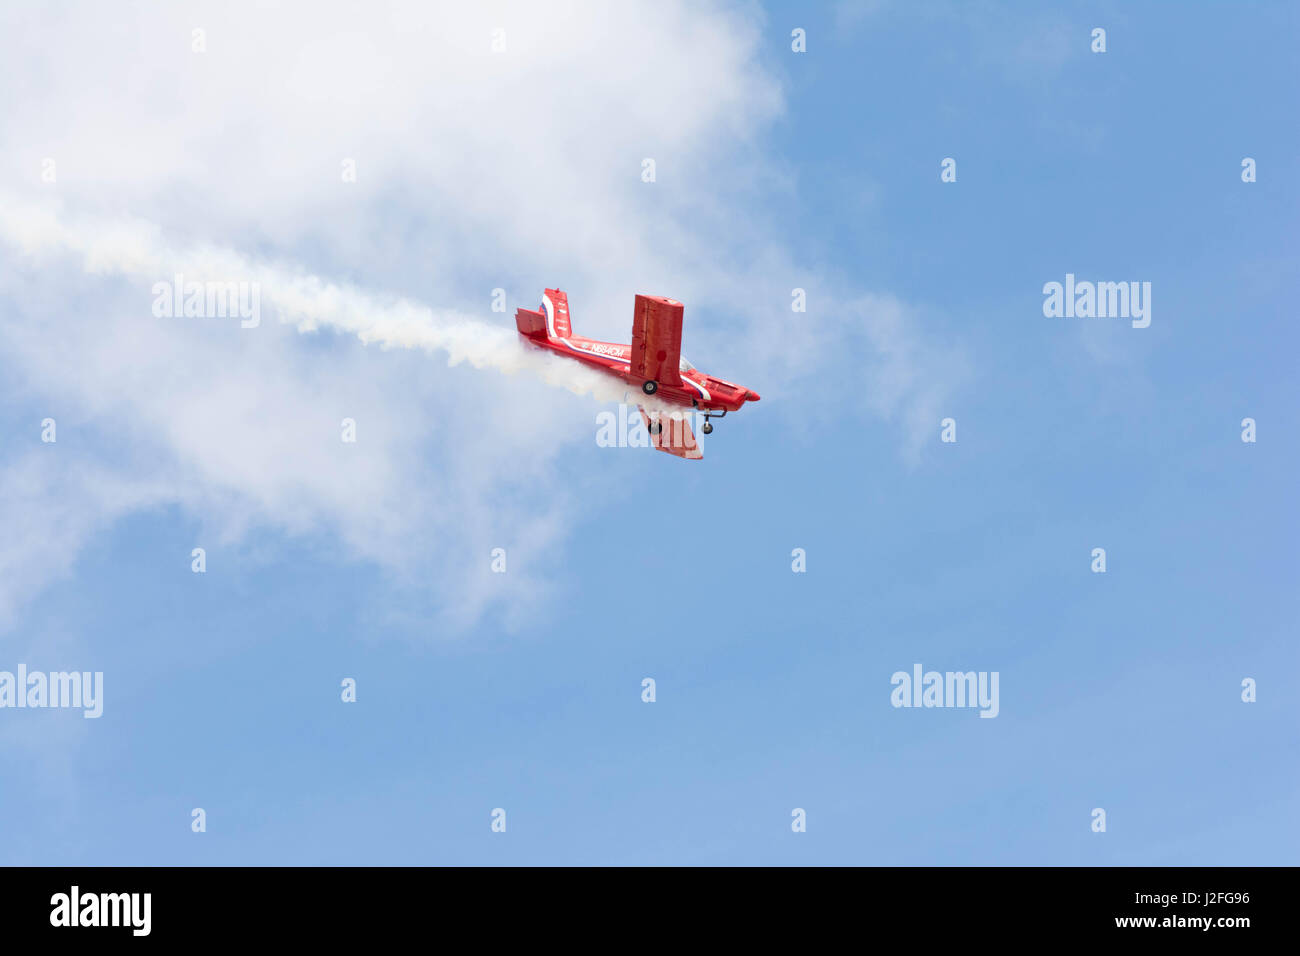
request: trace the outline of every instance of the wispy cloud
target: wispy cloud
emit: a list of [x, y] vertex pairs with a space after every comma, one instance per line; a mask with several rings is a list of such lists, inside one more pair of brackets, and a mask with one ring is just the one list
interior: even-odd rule
[[[763, 392], [765, 415], [795, 418], [824, 382], [849, 373], [866, 412], [895, 420], [913, 436], [945, 384], [916, 312], [884, 296], [854, 308], [864, 290], [818, 277], [754, 200], [787, 176], [760, 143], [784, 104], [751, 9], [671, 3], [539, 8], [532, 4], [428, 10], [423, 4], [378, 4], [362, 26], [351, 3], [265, 6], [233, 2], [195, 12], [145, 4], [111, 11], [88, 3], [70, 17], [0, 16], [0, 50], [12, 75], [32, 78], [0, 120], [7, 193], [0, 216], [12, 245], [0, 275], [0, 365], [22, 414], [51, 415], [76, 426], [50, 448], [7, 443], [0, 480], [23, 492], [6, 498], [1, 518], [30, 517], [25, 533], [6, 537], [0, 566], [23, 570], [4, 602], [10, 607], [74, 564], [83, 543], [126, 513], [175, 503], [222, 541], [237, 542], [250, 527], [335, 536], [352, 556], [385, 567], [397, 585], [435, 593], [438, 618], [461, 628], [491, 609], [522, 615], [548, 594], [545, 574], [579, 510], [613, 494], [595, 474], [575, 474], [564, 458], [577, 442], [592, 442], [592, 403], [572, 399], [566, 389], [615, 399], [622, 390], [517, 344], [510, 316], [487, 311], [494, 288], [509, 291], [509, 312], [555, 283], [571, 291], [580, 332], [626, 342], [632, 292], [662, 292], [688, 301], [688, 354]], [[288, 325], [154, 319], [148, 286], [179, 270], [197, 278], [259, 282], [266, 310]], [[813, 285], [823, 309], [792, 317], [790, 286]], [[515, 547], [506, 583], [485, 571], [490, 547]], [[341, 418], [358, 422], [357, 444], [339, 442]], [[90, 488], [58, 478], [73, 471], [95, 476]], [[641, 179], [645, 158], [657, 163], [656, 182]], [[102, 42], [108, 31], [129, 38], [129, 48]], [[193, 30], [204, 30], [205, 51], [193, 49]], [[725, 317], [711, 329], [697, 319], [711, 313]]]

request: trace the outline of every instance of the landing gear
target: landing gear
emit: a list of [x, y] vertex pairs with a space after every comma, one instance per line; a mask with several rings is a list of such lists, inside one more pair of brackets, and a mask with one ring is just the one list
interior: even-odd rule
[[726, 415], [726, 410], [711, 410], [704, 413], [705, 421], [701, 429], [704, 435], [712, 434], [714, 426], [709, 420], [712, 417], [722, 418]]
[[652, 395], [656, 393], [658, 389], [658, 383], [652, 380], [650, 380], [643, 383], [642, 388], [643, 392], [648, 395]]
[[654, 421], [649, 428], [649, 433], [652, 435], [657, 435], [661, 434], [663, 427], [662, 421]]

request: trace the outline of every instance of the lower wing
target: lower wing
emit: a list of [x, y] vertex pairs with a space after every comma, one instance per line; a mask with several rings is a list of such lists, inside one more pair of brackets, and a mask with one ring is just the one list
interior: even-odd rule
[[645, 407], [638, 406], [655, 448], [670, 454], [686, 459], [697, 460], [703, 456], [690, 425], [688, 413], [678, 417], [665, 413], [647, 411]]

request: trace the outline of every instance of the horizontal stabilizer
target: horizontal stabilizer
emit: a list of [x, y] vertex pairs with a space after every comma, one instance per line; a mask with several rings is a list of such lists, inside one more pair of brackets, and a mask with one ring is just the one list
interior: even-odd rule
[[534, 337], [544, 337], [547, 331], [546, 318], [545, 314], [540, 311], [518, 308], [516, 315], [516, 319], [518, 331], [525, 336]]

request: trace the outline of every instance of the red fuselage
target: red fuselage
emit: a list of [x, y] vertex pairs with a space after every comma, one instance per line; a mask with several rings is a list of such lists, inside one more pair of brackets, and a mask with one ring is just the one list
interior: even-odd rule
[[[603, 342], [572, 334], [568, 313], [567, 296], [548, 289], [539, 310], [519, 310], [519, 331], [533, 344], [605, 371], [638, 389], [642, 388], [647, 380], [632, 368], [632, 345]], [[709, 411], [728, 412], [737, 410], [747, 402], [758, 401], [761, 396], [743, 386], [707, 375], [681, 359], [679, 366], [680, 385], [666, 381], [656, 381], [654, 395], [669, 403]]]

